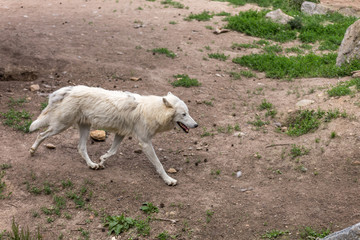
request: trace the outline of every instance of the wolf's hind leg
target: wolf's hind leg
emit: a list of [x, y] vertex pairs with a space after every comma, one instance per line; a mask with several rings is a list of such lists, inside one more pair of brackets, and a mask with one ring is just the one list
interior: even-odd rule
[[99, 165], [91, 161], [91, 160], [88, 155], [87, 150], [87, 145], [86, 147], [87, 140], [89, 136], [90, 130], [90, 125], [86, 124], [78, 124], [79, 128], [80, 136], [78, 147], [78, 151], [83, 158], [86, 162], [88, 166], [92, 169], [99, 169]]
[[49, 128], [45, 131], [41, 133], [37, 136], [37, 138], [32, 146], [29, 151], [31, 155], [34, 155], [38, 147], [45, 139], [49, 137], [57, 134], [67, 129], [68, 127], [69, 126], [61, 125], [55, 125], [53, 126], [49, 126]]
[[117, 150], [118, 150], [119, 146], [122, 141], [124, 137], [125, 136], [123, 136], [116, 134], [115, 135], [114, 140], [110, 149], [105, 154], [100, 157], [100, 161], [101, 160], [99, 164], [101, 168], [104, 168], [104, 164], [107, 159], [108, 158], [116, 154]]

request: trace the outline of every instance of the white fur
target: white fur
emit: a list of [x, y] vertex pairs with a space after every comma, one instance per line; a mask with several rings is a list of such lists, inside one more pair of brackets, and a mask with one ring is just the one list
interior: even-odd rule
[[[179, 122], [186, 127], [183, 131], [188, 131], [188, 128], [193, 128], [197, 127], [197, 123], [190, 117], [186, 104], [173, 94], [169, 93], [165, 97], [155, 96], [143, 96], [133, 93], [117, 91], [110, 91], [99, 88], [95, 88], [83, 86], [76, 86], [61, 88], [50, 95], [48, 105], [34, 122], [30, 125], [30, 132], [43, 127], [48, 126], [47, 130], [39, 134], [36, 140], [30, 149], [30, 153], [33, 155], [38, 147], [46, 138], [57, 134], [65, 130], [74, 124], [78, 124], [80, 135], [78, 150], [80, 154], [85, 160], [88, 166], [93, 169], [103, 168], [106, 159], [115, 154], [121, 142], [125, 136], [131, 135], [137, 138], [145, 154], [155, 167], [159, 174], [168, 185], [176, 185], [177, 181], [167, 175], [162, 165], [156, 155], [151, 142], [152, 137], [157, 133], [170, 130]], [[108, 152], [101, 156], [99, 164], [92, 162], [87, 153], [86, 144], [91, 127], [99, 129], [105, 129], [115, 133], [114, 141]]]

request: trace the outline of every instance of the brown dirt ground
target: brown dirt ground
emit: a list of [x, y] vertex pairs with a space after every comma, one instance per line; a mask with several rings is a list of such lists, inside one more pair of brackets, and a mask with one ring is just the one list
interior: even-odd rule
[[[329, 98], [325, 92], [329, 86], [346, 79], [298, 79], [288, 82], [264, 78], [264, 73], [257, 73], [257, 78], [232, 79], [228, 72], [247, 70], [231, 62], [231, 58], [224, 62], [215, 59], [203, 60], [209, 52], [222, 52], [232, 57], [250, 53], [255, 50], [240, 51], [231, 49], [231, 43], [251, 43], [255, 38], [234, 32], [216, 35], [205, 26], [223, 26], [222, 17], [214, 17], [210, 22], [184, 21], [185, 16], [205, 10], [217, 12], [225, 11], [233, 14], [256, 6], [233, 7], [223, 2], [182, 0], [189, 9], [165, 8], [159, 1], [153, 2], [143, 0], [127, 1], [74, 1], [50, 0], [18, 1], [0, 0], [0, 68], [13, 75], [11, 81], [0, 81], [0, 112], [7, 112], [9, 99], [28, 98], [22, 108], [37, 116], [40, 112], [40, 104], [46, 101], [49, 93], [63, 86], [81, 84], [148, 94], [163, 95], [170, 91], [182, 98], [188, 105], [192, 115], [201, 126], [187, 134], [176, 130], [159, 135], [153, 140], [156, 151], [166, 170], [171, 167], [179, 171], [173, 175], [180, 183], [174, 187], [166, 186], [144, 155], [136, 153], [139, 147], [135, 141], [130, 139], [124, 141], [118, 154], [107, 161], [107, 169], [99, 171], [89, 170], [77, 152], [78, 133], [75, 128], [46, 140], [57, 146], [54, 151], [41, 146], [34, 157], [30, 157], [28, 150], [38, 133], [25, 134], [0, 124], [1, 147], [0, 164], [11, 164], [12, 168], [5, 170], [5, 194], [12, 192], [11, 196], [0, 201], [0, 230], [10, 230], [13, 217], [22, 226], [28, 226], [32, 231], [39, 227], [44, 239], [57, 239], [62, 235], [67, 239], [85, 239], [80, 230], [89, 231], [90, 239], [110, 239], [103, 227], [103, 214], [118, 215], [123, 213], [131, 217], [147, 217], [139, 209], [142, 203], [151, 202], [161, 207], [154, 217], [180, 220], [175, 224], [165, 221], [151, 220], [151, 236], [138, 239], [152, 239], [165, 230], [179, 239], [260, 239], [265, 232], [274, 229], [291, 232], [283, 239], [299, 239], [299, 232], [305, 225], [318, 229], [330, 227], [333, 232], [359, 222], [360, 217], [359, 166], [353, 164], [359, 157], [360, 133], [358, 94], [353, 97]], [[293, 138], [277, 131], [273, 123], [257, 132], [248, 122], [254, 119], [255, 114], [261, 114], [257, 107], [265, 97], [278, 111], [278, 121], [284, 119], [290, 110], [296, 110], [295, 103], [304, 98], [316, 101], [309, 108], [335, 109], [346, 110], [350, 117], [329, 122], [313, 133]], [[86, 208], [76, 208], [70, 199], [61, 216], [47, 216], [39, 209], [53, 205], [52, 195], [30, 193], [28, 189], [36, 186], [40, 189], [47, 182], [57, 189], [54, 194], [65, 196], [66, 190], [61, 187], [61, 182], [68, 179], [74, 183], [73, 192], [79, 191], [82, 185], [87, 187]], [[173, 75], [185, 73], [201, 82], [203, 86], [195, 88], [173, 88], [169, 83]], [[88, 150], [91, 158], [96, 159], [110, 147], [113, 134], [104, 142], [89, 142]], [[303, 145], [310, 150], [309, 154], [293, 161], [289, 155], [290, 145], [267, 147], [272, 144], [293, 144]], [[176, 52], [178, 58], [172, 59], [147, 51], [159, 47], [165, 47]], [[245, 135], [239, 138], [232, 133], [218, 133], [216, 129], [237, 125]], [[32, 83], [41, 85], [40, 92], [30, 92], [29, 88]], [[215, 136], [201, 137], [205, 128], [214, 132]], [[127, 239], [137, 233], [127, 232], [117, 239]], [[357, 6], [355, 1], [333, 1], [347, 5]], [[307, 168], [307, 173], [297, 170], [301, 164]], [[140, 82], [129, 81], [130, 77], [141, 77]], [[243, 174], [239, 179], [233, 174], [240, 170]], [[207, 210], [214, 212], [207, 222]], [[339, 137], [329, 139], [333, 130]], [[71, 220], [64, 217], [66, 212], [72, 215]], [[212, 101], [213, 107], [201, 102]], [[48, 217], [53, 218], [54, 222], [48, 223]], [[142, 21], [142, 27], [134, 28]], [[206, 50], [204, 46], [210, 46], [211, 51]], [[218, 170], [220, 175], [212, 174]]]

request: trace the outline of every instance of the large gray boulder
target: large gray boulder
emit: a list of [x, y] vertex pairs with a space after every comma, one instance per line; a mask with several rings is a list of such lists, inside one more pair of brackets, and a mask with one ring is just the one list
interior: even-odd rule
[[341, 66], [343, 63], [348, 62], [354, 59], [360, 59], [360, 20], [358, 20], [350, 26], [348, 28], [343, 39], [338, 51], [338, 56], [336, 62], [336, 66]]
[[359, 223], [352, 226], [342, 230], [334, 233], [322, 239], [323, 240], [359, 240], [360, 238], [360, 223]]
[[265, 17], [270, 19], [271, 21], [282, 24], [287, 24], [290, 20], [294, 19], [293, 17], [288, 15], [281, 11], [283, 10], [280, 9], [278, 9], [267, 13], [265, 16]]
[[329, 8], [324, 6], [320, 4], [318, 4], [311, 2], [306, 1], [302, 3], [301, 8], [301, 12], [302, 12], [309, 15], [319, 14], [320, 15], [324, 15], [330, 11], [330, 9]]

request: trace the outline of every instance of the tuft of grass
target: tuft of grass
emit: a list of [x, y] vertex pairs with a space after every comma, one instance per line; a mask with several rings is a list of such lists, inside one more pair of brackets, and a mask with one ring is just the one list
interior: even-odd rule
[[209, 21], [213, 16], [213, 14], [211, 14], [207, 11], [204, 11], [198, 14], [194, 14], [192, 12], [189, 16], [184, 19], [184, 20], [189, 21], [193, 20], [202, 21]]
[[25, 110], [19, 111], [12, 108], [5, 112], [6, 113], [0, 112], [0, 116], [4, 118], [3, 121], [4, 124], [16, 130], [22, 131], [28, 134], [30, 126], [32, 122], [31, 118], [31, 114]]
[[176, 54], [170, 50], [166, 48], [156, 48], [152, 49], [153, 54], [154, 53], [163, 54], [170, 58], [174, 59], [176, 56]]
[[246, 49], [251, 48], [260, 48], [260, 46], [256, 44], [252, 44], [248, 43], [241, 44], [237, 43], [233, 43], [231, 46], [232, 49], [235, 49], [240, 50], [244, 48]]
[[19, 223], [18, 225], [15, 221], [15, 219], [13, 219], [12, 222], [11, 232], [9, 232], [9, 239], [18, 240], [42, 240], [43, 238], [41, 234], [40, 233], [40, 229], [38, 228], [36, 233], [34, 233], [30, 232], [28, 226], [25, 230], [25, 228], [20, 228]]
[[311, 132], [315, 131], [320, 125], [321, 121], [328, 122], [339, 117], [348, 117], [346, 112], [341, 113], [338, 109], [333, 110], [329, 110], [326, 112], [320, 109], [316, 110], [318, 111], [312, 110], [301, 110], [297, 111], [293, 114], [287, 119], [287, 123], [288, 127], [287, 134], [291, 136], [299, 136]]
[[129, 217], [125, 217], [123, 213], [122, 215], [118, 216], [110, 216], [106, 217], [105, 227], [108, 227], [109, 229], [108, 235], [109, 234], [110, 236], [113, 232], [115, 235], [119, 235], [120, 233], [128, 231], [131, 228], [135, 226], [136, 221], [133, 219]]
[[336, 66], [336, 54], [331, 53], [320, 56], [311, 53], [306, 55], [292, 56], [287, 57], [283, 56], [279, 56], [274, 54], [265, 53], [263, 54], [253, 54], [235, 58], [232, 61], [243, 66], [249, 67], [256, 70], [265, 72], [267, 77], [281, 79], [286, 78], [311, 77], [327, 77], [329, 78], [347, 76], [351, 75], [351, 72], [360, 68], [360, 60], [354, 60], [347, 64], [345, 64], [340, 67]]
[[300, 235], [301, 239], [314, 239], [323, 238], [330, 234], [330, 229], [323, 229], [319, 231], [314, 230], [312, 227], [306, 226], [306, 228], [305, 226], [301, 232], [300, 230]]
[[252, 121], [249, 121], [248, 123], [255, 126], [255, 127], [259, 128], [266, 125], [270, 124], [270, 122], [268, 121], [262, 121], [259, 116], [256, 116], [256, 120]]
[[259, 106], [258, 107], [259, 110], [268, 110], [272, 108], [273, 108], [273, 104], [269, 102], [268, 103], [266, 99], [263, 99], [263, 100]]
[[211, 220], [213, 215], [214, 215], [214, 211], [208, 210], [206, 210], [206, 221], [208, 224]]
[[167, 231], [164, 231], [161, 233], [157, 236], [156, 235], [156, 239], [163, 240], [167, 240], [171, 238], [169, 237], [171, 237]]
[[216, 59], [221, 61], [225, 61], [227, 60], [229, 56], [224, 55], [226, 54], [220, 53], [209, 53], [208, 56], [210, 58]]
[[276, 44], [276, 45], [265, 46], [264, 48], [265, 52], [270, 53], [281, 53], [283, 50], [281, 46]]
[[359, 90], [360, 88], [360, 78], [354, 78], [348, 81], [338, 83], [336, 86], [327, 91], [327, 92], [330, 97], [337, 96], [341, 96], [350, 95], [352, 92], [353, 91], [349, 88], [352, 86], [356, 86], [356, 89]]
[[202, 84], [195, 78], [191, 79], [188, 75], [184, 74], [179, 74], [172, 76], [177, 79], [178, 80], [176, 80], [170, 83], [175, 87], [184, 87], [188, 88], [194, 86], [199, 86]]
[[263, 233], [262, 238], [267, 239], [275, 239], [286, 234], [288, 234], [288, 232], [287, 231], [283, 231], [274, 229], [275, 230], [267, 231], [264, 235]]
[[165, 0], [161, 1], [161, 4], [169, 5], [175, 8], [182, 9], [185, 7], [182, 3], [176, 1], [170, 0]]
[[4, 170], [12, 168], [12, 165], [11, 164], [3, 163], [5, 164], [1, 164], [0, 167], [1, 170]]
[[306, 155], [308, 154], [310, 150], [305, 148], [304, 146], [299, 146], [295, 144], [290, 145], [292, 146], [290, 150], [290, 155], [291, 155], [293, 159], [300, 156]]
[[145, 204], [144, 202], [140, 208], [140, 210], [144, 211], [145, 213], [149, 215], [153, 213], [158, 213], [159, 211], [158, 207], [156, 207], [153, 203], [149, 202], [145, 202]]
[[214, 15], [217, 16], [231, 16], [231, 13], [230, 13], [223, 11], [221, 12], [220, 12]]

